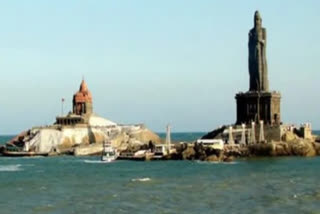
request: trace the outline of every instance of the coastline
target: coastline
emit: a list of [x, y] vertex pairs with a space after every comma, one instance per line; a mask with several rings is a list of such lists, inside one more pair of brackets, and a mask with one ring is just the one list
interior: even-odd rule
[[[176, 144], [177, 152], [178, 153], [163, 157], [161, 160], [194, 160], [207, 161], [222, 162], [224, 161], [228, 162], [241, 159], [264, 158], [289, 157], [294, 156], [307, 157], [320, 156], [320, 144], [316, 142], [309, 142], [306, 144], [302, 144], [298, 142], [292, 143], [278, 142], [276, 147], [275, 142], [273, 142], [243, 146], [237, 145], [229, 147], [226, 143], [224, 152], [210, 149], [206, 149], [200, 146], [195, 144], [195, 139], [206, 132], [173, 132], [172, 135], [172, 141], [175, 146]], [[0, 145], [2, 145], [14, 136], [0, 136]], [[157, 133], [161, 138], [163, 142], [165, 140], [164, 133]], [[83, 156], [99, 156], [102, 154], [98, 151], [97, 153]], [[320, 130], [313, 130], [313, 134], [319, 134]], [[310, 145], [312, 145], [313, 149], [311, 152], [306, 150], [310, 149]], [[181, 144], [178, 142], [182, 139], [185, 143]], [[64, 153], [62, 156], [71, 154]], [[51, 154], [52, 157], [57, 155]]]

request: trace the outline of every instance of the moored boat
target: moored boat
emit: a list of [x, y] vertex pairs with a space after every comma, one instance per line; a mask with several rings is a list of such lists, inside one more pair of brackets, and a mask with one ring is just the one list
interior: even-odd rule
[[148, 150], [140, 150], [136, 152], [123, 152], [120, 154], [119, 159], [124, 160], [129, 160], [142, 161], [151, 160], [153, 158], [154, 154], [154, 153]]
[[33, 156], [48, 156], [49, 153], [42, 152], [38, 152], [28, 151], [29, 152], [23, 151], [10, 151], [5, 149], [2, 151], [2, 155], [5, 156], [16, 157]]
[[21, 146], [18, 146], [10, 142], [9, 141], [6, 145], [5, 144], [1, 150], [1, 153], [3, 156], [14, 157], [34, 156], [47, 156], [50, 154], [47, 152], [42, 152], [30, 151], [26, 149], [24, 149], [24, 147], [20, 145]]
[[106, 162], [111, 162], [116, 160], [118, 156], [116, 150], [112, 147], [110, 142], [104, 142], [103, 145], [103, 149], [101, 159], [101, 161]]

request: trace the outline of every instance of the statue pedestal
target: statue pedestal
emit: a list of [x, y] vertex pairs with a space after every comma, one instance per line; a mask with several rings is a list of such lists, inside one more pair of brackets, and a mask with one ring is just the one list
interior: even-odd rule
[[262, 92], [254, 91], [249, 91], [245, 93], [241, 92], [236, 94], [235, 98], [237, 103], [237, 119], [236, 124], [249, 124], [254, 121], [255, 122], [259, 122], [257, 121], [263, 120], [265, 124], [275, 125], [279, 125], [281, 121], [280, 109], [280, 105], [281, 95], [279, 92], [274, 92], [260, 91]]

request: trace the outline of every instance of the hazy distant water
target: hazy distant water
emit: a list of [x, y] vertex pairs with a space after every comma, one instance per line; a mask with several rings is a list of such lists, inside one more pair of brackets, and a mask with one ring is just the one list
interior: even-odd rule
[[5, 135], [1, 136], [0, 134], [0, 145], [5, 143], [14, 137], [14, 136], [9, 135]]
[[0, 213], [149, 213], [306, 213], [319, 213], [320, 209], [320, 158], [272, 158], [246, 159], [239, 160], [233, 163], [221, 164], [186, 161], [173, 161], [141, 162], [119, 161], [109, 164], [99, 163], [98, 157], [85, 157], [81, 158], [67, 156], [63, 157], [35, 158], [14, 158], [0, 157]]
[[[174, 133], [171, 133], [171, 140], [174, 142], [179, 142], [183, 141], [192, 142], [200, 138], [206, 134], [206, 132], [178, 132]], [[165, 139], [166, 137], [166, 133], [157, 133], [161, 138]]]

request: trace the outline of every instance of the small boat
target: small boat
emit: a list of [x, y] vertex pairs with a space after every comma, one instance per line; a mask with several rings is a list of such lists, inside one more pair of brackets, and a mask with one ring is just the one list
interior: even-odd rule
[[27, 151], [29, 152], [21, 151], [13, 151], [3, 150], [2, 153], [3, 156], [16, 157], [23, 157], [30, 156], [28, 157], [37, 156], [48, 156], [48, 153], [46, 152], [39, 152]]
[[23, 148], [21, 147], [19, 147], [13, 144], [8, 143], [1, 148], [1, 152], [3, 156], [14, 157], [37, 156], [48, 156], [49, 154], [48, 152], [44, 152], [28, 151], [23, 150]]
[[118, 158], [121, 160], [129, 160], [140, 161], [144, 161], [151, 160], [155, 154], [148, 150], [140, 150], [136, 152], [122, 152], [119, 156]]
[[117, 156], [116, 150], [112, 147], [110, 142], [104, 142], [103, 145], [103, 149], [101, 159], [101, 161], [106, 162], [111, 162], [116, 160], [118, 155]]

